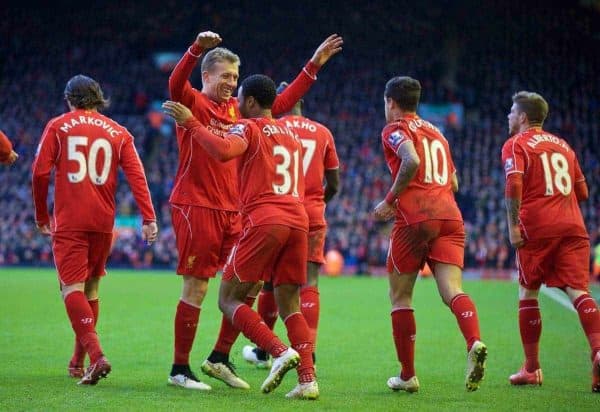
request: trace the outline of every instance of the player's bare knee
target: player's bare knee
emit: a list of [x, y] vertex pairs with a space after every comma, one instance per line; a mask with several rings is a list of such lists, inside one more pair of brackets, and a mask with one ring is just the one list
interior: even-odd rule
[[283, 319], [287, 318], [290, 314], [301, 311], [300, 310], [299, 293], [300, 285], [284, 284], [286, 285], [278, 285], [275, 289], [275, 296], [280, 316]]
[[184, 281], [182, 295], [182, 300], [194, 305], [199, 306], [201, 305], [207, 292], [208, 288], [208, 279], [202, 278], [197, 278], [189, 276], [184, 276]]
[[306, 286], [313, 287], [318, 287], [318, 280], [319, 276], [318, 276], [320, 264], [313, 262], [308, 262], [307, 271], [307, 281]]
[[61, 295], [63, 300], [71, 293], [77, 291], [84, 292], [85, 286], [83, 282], [79, 283], [78, 283], [67, 285], [62, 285], [60, 291], [61, 291]]
[[85, 295], [88, 300], [93, 300], [98, 299], [98, 294], [100, 278], [98, 277], [93, 277], [88, 279], [85, 283], [84, 290]]
[[536, 299], [538, 298], [539, 290], [537, 289], [528, 289], [521, 286], [519, 288], [519, 298], [520, 300], [531, 299]]
[[579, 297], [588, 293], [587, 291], [575, 289], [567, 286], [565, 289], [565, 291], [569, 298], [572, 303], [579, 298]]

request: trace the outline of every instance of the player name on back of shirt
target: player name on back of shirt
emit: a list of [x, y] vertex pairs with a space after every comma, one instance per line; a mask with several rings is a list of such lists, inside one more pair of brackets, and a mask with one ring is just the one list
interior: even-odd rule
[[293, 128], [307, 130], [313, 133], [317, 131], [317, 129], [316, 125], [308, 121], [302, 121], [298, 119], [290, 120], [286, 120], [286, 126], [289, 128]]
[[278, 125], [274, 124], [267, 124], [263, 126], [262, 131], [263, 132], [265, 136], [269, 137], [272, 135], [276, 134], [280, 134], [287, 135], [294, 138], [295, 139], [297, 138], [296, 134], [288, 128], [286, 127], [282, 127]]
[[550, 134], [535, 134], [527, 141], [527, 145], [531, 147], [531, 148], [535, 148], [539, 143], [546, 142], [552, 143], [560, 146], [567, 151], [570, 150], [569, 146], [563, 141], [559, 138]]
[[120, 135], [122, 131], [114, 129], [110, 123], [100, 118], [95, 117], [91, 116], [79, 116], [78, 119], [72, 118], [70, 121], [64, 122], [60, 129], [63, 132], [67, 132], [74, 127], [81, 125], [95, 126], [101, 128], [109, 133], [111, 137], [116, 137]]

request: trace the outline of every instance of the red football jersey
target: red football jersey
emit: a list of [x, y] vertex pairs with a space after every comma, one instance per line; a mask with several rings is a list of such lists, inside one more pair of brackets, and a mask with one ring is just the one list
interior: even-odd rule
[[588, 236], [574, 190], [575, 183], [585, 180], [574, 151], [564, 140], [539, 128], [532, 128], [515, 135], [506, 141], [502, 149], [502, 158], [506, 176], [520, 172], [523, 176], [523, 186], [522, 201], [519, 217], [526, 239], [533, 239], [568, 236]]
[[323, 186], [325, 171], [339, 168], [339, 162], [332, 134], [324, 125], [302, 116], [290, 115], [280, 118], [285, 122], [286, 126], [296, 133], [300, 139], [303, 149], [303, 167], [305, 179], [304, 205], [308, 215], [310, 227], [322, 226], [326, 224], [324, 215], [325, 211], [324, 190]]
[[243, 119], [229, 130], [229, 134], [243, 139], [248, 143], [247, 149], [240, 158], [238, 172], [238, 185], [240, 192], [240, 210], [249, 223], [253, 226], [269, 224], [279, 224], [308, 231], [308, 220], [305, 209], [302, 203], [305, 185], [302, 170], [302, 145], [294, 132], [285, 126], [285, 121], [268, 118]]
[[392, 174], [392, 180], [395, 180], [401, 164], [401, 160], [397, 153], [400, 146], [405, 142], [412, 141], [421, 163], [416, 174], [402, 193], [397, 197], [397, 204], [396, 221], [408, 225], [431, 219], [452, 220], [462, 220], [462, 216], [455, 200], [451, 185], [452, 174], [456, 171], [447, 140], [435, 126], [415, 115], [407, 115], [395, 122], [386, 125], [382, 132], [382, 141], [387, 164]]
[[[177, 126], [177, 138], [179, 150], [179, 164], [170, 199], [170, 203], [198, 206], [221, 210], [236, 211], [238, 203], [238, 189], [232, 182], [237, 181], [237, 159], [222, 163], [212, 158], [199, 144], [194, 142], [189, 131]], [[219, 103], [213, 101], [200, 91], [192, 87], [188, 80], [202, 52], [201, 48], [194, 43], [185, 54], [174, 69], [169, 80], [171, 99], [179, 102], [190, 108], [194, 116], [215, 135], [223, 137], [231, 126], [243, 116], [239, 113], [237, 97], [231, 97], [227, 102]], [[318, 70], [316, 66], [308, 64], [284, 92], [276, 98], [271, 111], [275, 114], [287, 113], [299, 99], [305, 94], [316, 79], [315, 75]]]
[[126, 129], [111, 119], [95, 111], [76, 110], [52, 119], [47, 125], [43, 133], [33, 165], [33, 179], [32, 184], [36, 223], [41, 224], [49, 223], [47, 204], [48, 187], [52, 169], [55, 168], [54, 214], [53, 231], [86, 231], [112, 233], [115, 219], [115, 196], [118, 180], [118, 165], [122, 168], [128, 181], [144, 221], [152, 221], [156, 220], [144, 171], [131, 135]]
[[8, 158], [13, 149], [13, 147], [11, 143], [4, 133], [0, 130], [0, 161], [6, 161]]

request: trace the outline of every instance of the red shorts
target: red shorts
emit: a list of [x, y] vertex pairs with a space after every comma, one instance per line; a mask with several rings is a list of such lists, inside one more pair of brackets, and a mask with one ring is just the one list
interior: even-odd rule
[[590, 239], [579, 237], [563, 237], [561, 238], [550, 238], [526, 241], [524, 245], [517, 250], [517, 265], [519, 273], [519, 284], [527, 289], [536, 290], [543, 284], [552, 287], [563, 288], [567, 286], [577, 290], [587, 291], [589, 284]]
[[90, 232], [66, 232], [55, 232], [52, 237], [52, 246], [55, 264], [57, 269], [59, 279], [62, 285], [69, 285], [84, 282], [93, 277], [100, 277], [106, 274], [105, 266], [109, 256], [113, 235], [112, 233]]
[[465, 236], [464, 225], [462, 221], [446, 220], [428, 220], [407, 226], [396, 224], [392, 230], [387, 262], [387, 268], [390, 273], [395, 269], [400, 273], [414, 273], [423, 268], [426, 261], [433, 270], [436, 262], [456, 265], [462, 269], [464, 264], [464, 254]]
[[309, 229], [308, 238], [308, 261], [320, 264], [325, 264], [324, 253], [325, 241], [327, 229], [326, 226], [324, 227], [313, 228]]
[[270, 281], [276, 286], [283, 284], [291, 284], [304, 285], [307, 280], [307, 263], [306, 259], [308, 246], [307, 236], [306, 232], [283, 225], [260, 225], [246, 228], [242, 236], [234, 248], [224, 269], [223, 280], [231, 280], [234, 276], [241, 282], [257, 282], [261, 280]]
[[237, 212], [225, 211], [207, 208], [173, 204], [171, 209], [172, 223], [176, 239], [176, 245], [179, 255], [177, 270], [178, 275], [188, 275], [200, 278], [211, 278], [216, 276], [216, 272], [224, 265], [231, 250], [239, 236], [241, 229], [241, 215]]

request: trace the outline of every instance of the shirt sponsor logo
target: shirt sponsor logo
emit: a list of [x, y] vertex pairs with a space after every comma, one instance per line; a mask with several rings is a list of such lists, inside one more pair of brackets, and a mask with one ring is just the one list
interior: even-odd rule
[[235, 124], [237, 125], [233, 125], [229, 130], [228, 133], [232, 134], [236, 134], [242, 136], [244, 135], [245, 126], [242, 124]]
[[393, 133], [388, 137], [388, 142], [394, 147], [396, 146], [402, 141], [406, 138], [403, 134], [397, 131]]
[[237, 121], [237, 118], [234, 106], [229, 106], [228, 112], [229, 116], [234, 122]]
[[509, 170], [513, 169], [514, 165], [514, 161], [513, 158], [507, 158], [504, 165], [505, 171], [509, 171]]

